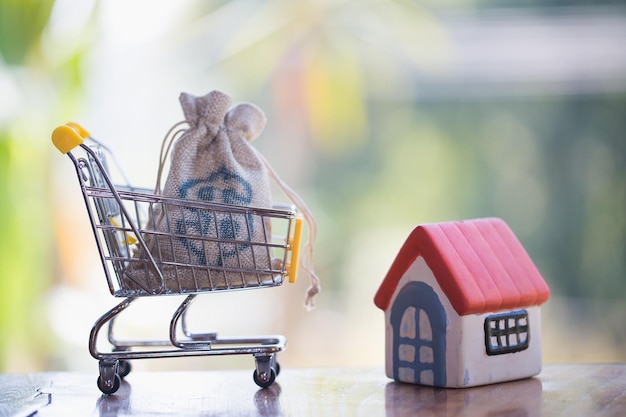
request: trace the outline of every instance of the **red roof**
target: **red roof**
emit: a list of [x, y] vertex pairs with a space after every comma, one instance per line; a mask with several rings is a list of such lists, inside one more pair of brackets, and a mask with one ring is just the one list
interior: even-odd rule
[[377, 292], [374, 299], [375, 305], [384, 310], [388, 307], [399, 280], [418, 256], [422, 256], [434, 275], [437, 281], [459, 315], [475, 314], [543, 304], [549, 297], [550, 291], [545, 281], [521, 244], [509, 227], [503, 220], [494, 217], [456, 222], [450, 222], [421, 225], [413, 230], [400, 250]]

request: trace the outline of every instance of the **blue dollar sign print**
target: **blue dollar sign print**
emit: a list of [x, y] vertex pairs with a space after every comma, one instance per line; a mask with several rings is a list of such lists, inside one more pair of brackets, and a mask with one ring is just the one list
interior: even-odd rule
[[[207, 259], [204, 242], [198, 239], [190, 239], [184, 236], [194, 235], [207, 237], [212, 233], [216, 237], [227, 240], [250, 240], [254, 232], [253, 218], [251, 214], [241, 215], [223, 215], [192, 208], [186, 208], [182, 219], [177, 220], [175, 227], [181, 243], [189, 248], [189, 252], [195, 257], [195, 261], [203, 265], [223, 266], [223, 259], [236, 257], [237, 253], [247, 249], [251, 245], [243, 244], [238, 245], [223, 243], [219, 244], [219, 249], [212, 259]], [[180, 198], [194, 198], [201, 200], [236, 205], [248, 205], [252, 202], [253, 194], [253, 188], [247, 180], [237, 173], [225, 167], [221, 167], [204, 178], [187, 180], [181, 184], [178, 193]], [[242, 236], [246, 229], [243, 223], [247, 221], [249, 232]]]
[[227, 204], [244, 205], [248, 205], [252, 202], [253, 196], [253, 190], [251, 184], [239, 174], [225, 167], [221, 168], [208, 175], [206, 178], [196, 179], [191, 179], [182, 183], [178, 191], [180, 198], [195, 198], [205, 201], [213, 201]]

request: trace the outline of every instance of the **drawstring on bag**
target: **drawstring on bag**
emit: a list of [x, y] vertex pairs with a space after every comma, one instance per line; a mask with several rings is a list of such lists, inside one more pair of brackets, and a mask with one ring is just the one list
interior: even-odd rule
[[180, 127], [184, 125], [188, 125], [188, 121], [184, 120], [173, 125], [168, 131], [163, 139], [161, 146], [159, 160], [155, 190], [155, 194], [159, 195], [162, 194], [161, 185], [162, 177], [167, 160], [169, 154], [173, 145], [176, 141], [187, 129]]
[[302, 214], [308, 228], [308, 239], [303, 251], [308, 256], [303, 256], [300, 260], [300, 267], [305, 270], [311, 279], [311, 286], [307, 289], [304, 306], [309, 311], [315, 307], [314, 302], [314, 298], [321, 291], [320, 279], [313, 270], [314, 256], [314, 244], [316, 237], [317, 229], [317, 225], [312, 213], [300, 196], [287, 184], [282, 180], [266, 158], [255, 148], [253, 148], [258, 157], [264, 164], [270, 175], [288, 198], [295, 204], [297, 208]]

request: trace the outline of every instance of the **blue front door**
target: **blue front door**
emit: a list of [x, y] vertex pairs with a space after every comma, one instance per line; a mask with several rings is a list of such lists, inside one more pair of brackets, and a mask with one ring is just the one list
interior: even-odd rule
[[432, 287], [422, 282], [410, 282], [401, 289], [392, 306], [390, 317], [393, 333], [393, 361], [394, 379], [398, 381], [428, 385], [445, 386], [446, 382], [446, 365], [445, 361], [446, 343], [446, 316], [444, 308]]

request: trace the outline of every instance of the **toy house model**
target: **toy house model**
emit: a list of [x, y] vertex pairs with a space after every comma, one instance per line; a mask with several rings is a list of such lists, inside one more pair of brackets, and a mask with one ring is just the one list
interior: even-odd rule
[[468, 387], [525, 378], [538, 374], [541, 369], [541, 346], [540, 305], [549, 298], [550, 290], [529, 256], [511, 230], [502, 219], [489, 218], [473, 220], [422, 225], [414, 229], [398, 253], [374, 298], [375, 304], [385, 312], [386, 352], [386, 375], [396, 381], [443, 387]]

